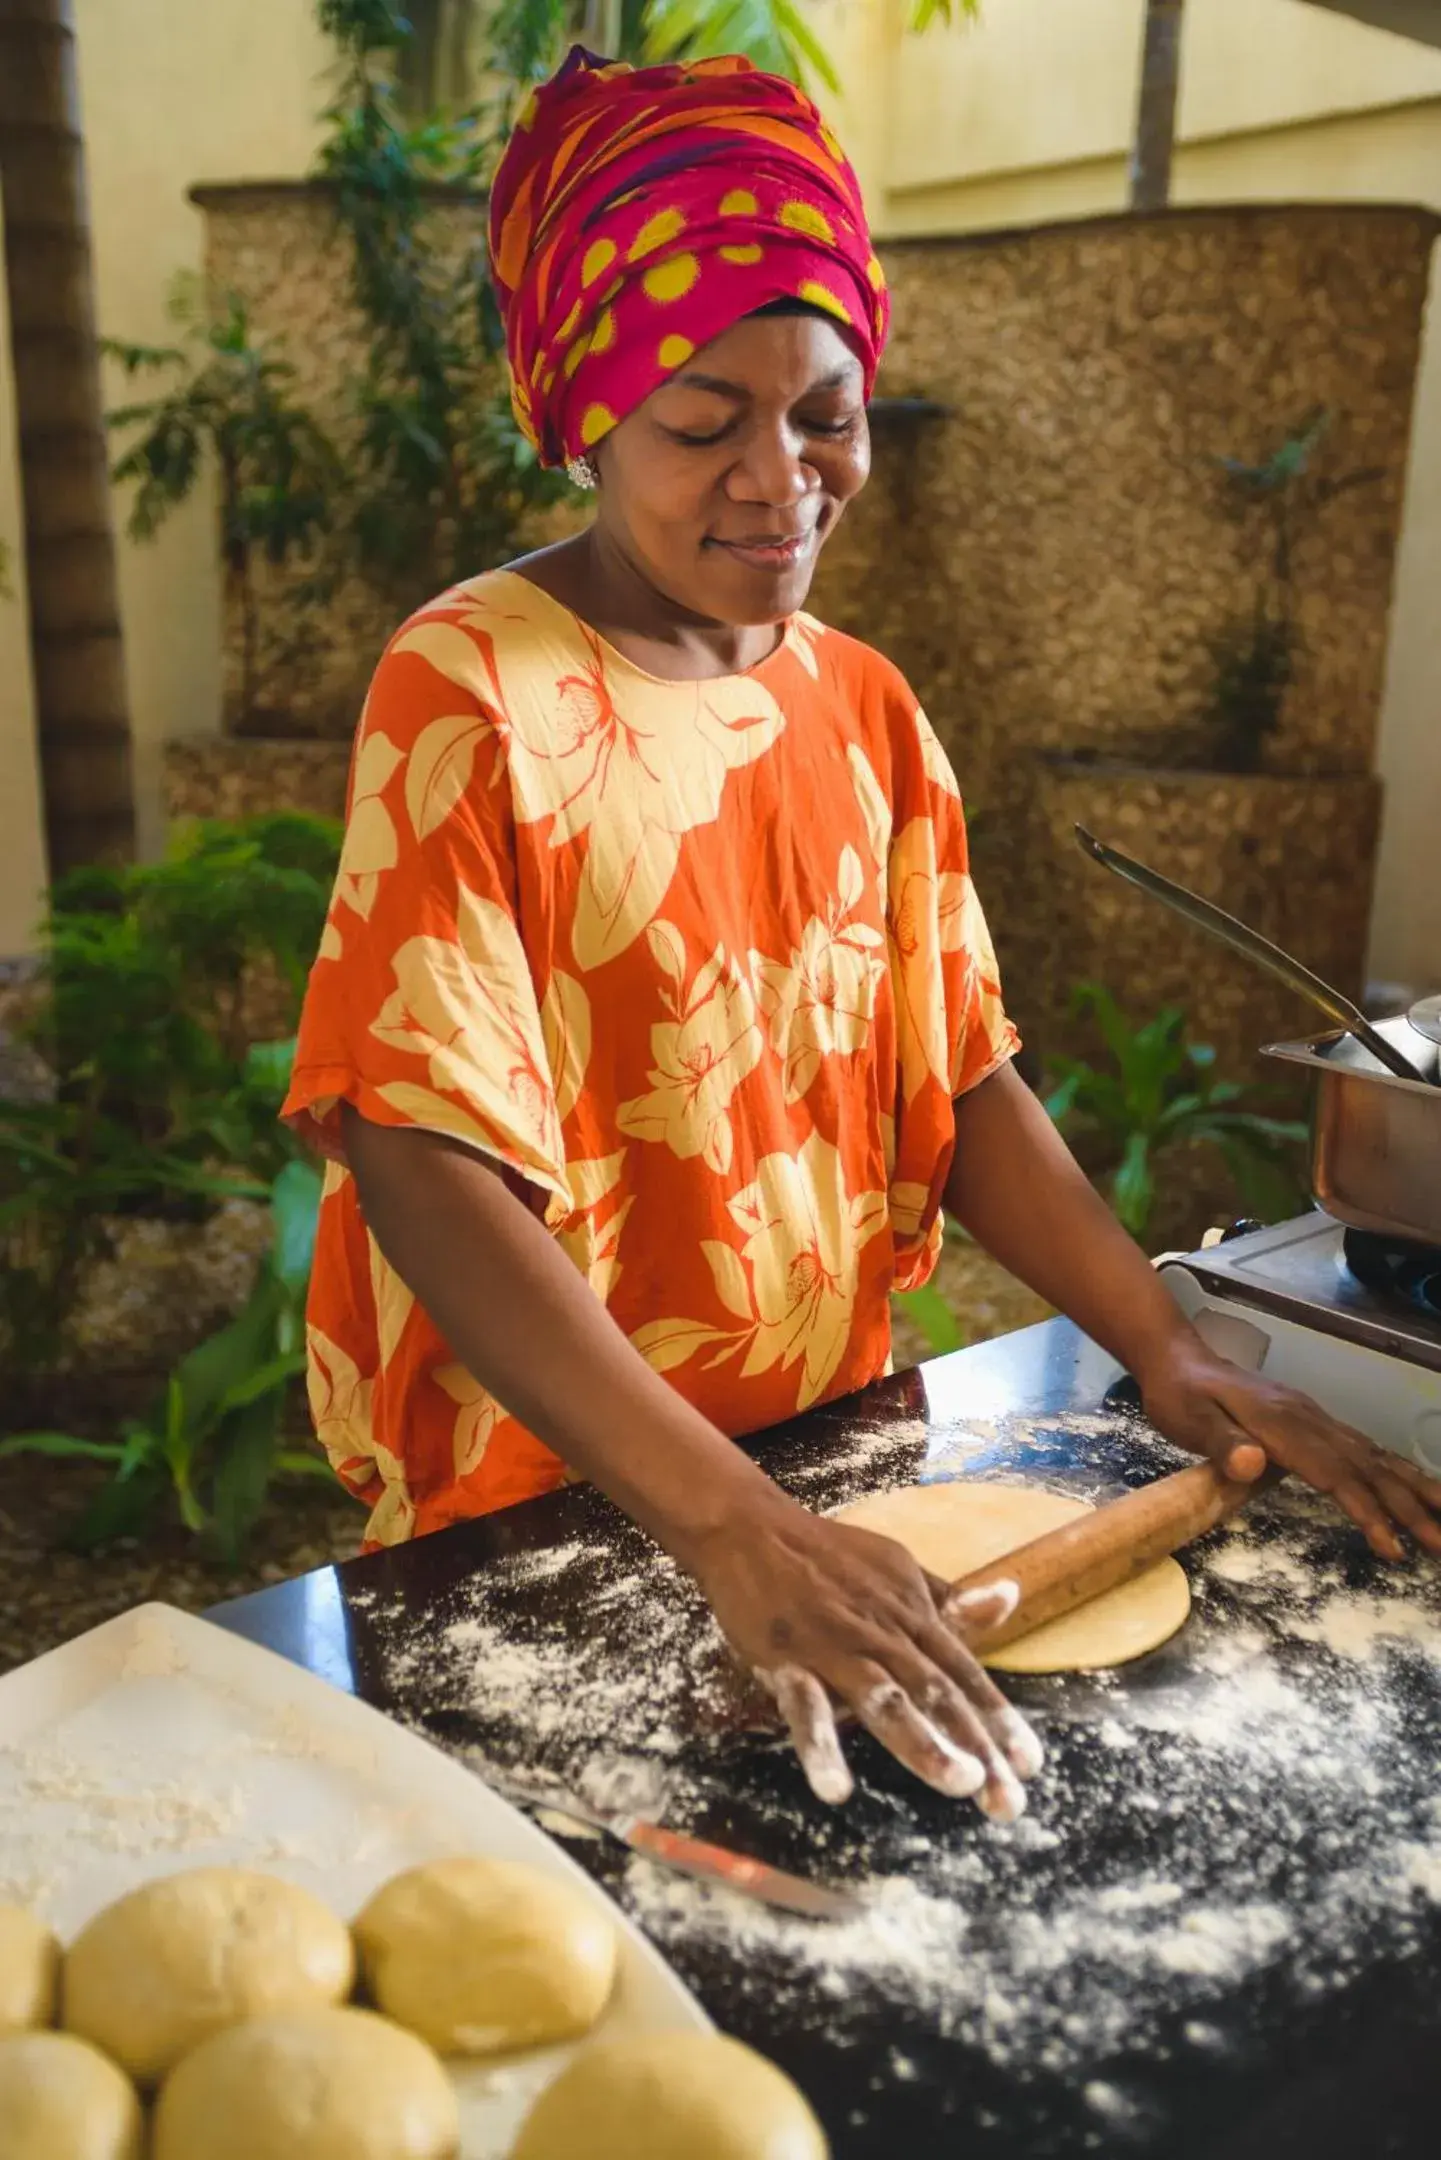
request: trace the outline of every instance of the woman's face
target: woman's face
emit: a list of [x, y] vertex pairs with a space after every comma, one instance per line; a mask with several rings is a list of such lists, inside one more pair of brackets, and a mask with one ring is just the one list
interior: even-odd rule
[[686, 612], [707, 621], [740, 627], [778, 622], [805, 603], [820, 548], [869, 474], [870, 453], [861, 364], [838, 327], [814, 315], [748, 317], [705, 347], [605, 438], [599, 449], [599, 524], [655, 588]]

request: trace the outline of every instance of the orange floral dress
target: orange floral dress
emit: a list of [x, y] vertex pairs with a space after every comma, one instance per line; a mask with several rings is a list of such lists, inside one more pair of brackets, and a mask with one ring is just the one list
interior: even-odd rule
[[949, 763], [898, 671], [863, 645], [798, 615], [774, 654], [749, 674], [682, 685], [649, 677], [523, 576], [497, 571], [456, 588], [411, 618], [381, 660], [357, 735], [341, 871], [306, 999], [286, 1116], [329, 1157], [309, 1310], [310, 1398], [319, 1435], [341, 1480], [371, 1506], [370, 1541], [389, 1544], [557, 1487], [565, 1467], [468, 1373], [370, 1237], [342, 1154], [337, 1103], [348, 1099], [368, 1120], [449, 1134], [501, 1164], [642, 1355], [723, 1431], [741, 1436], [874, 1380], [890, 1361], [889, 1292], [924, 1282], [939, 1250], [939, 1205], [954, 1143], [952, 1101], [1015, 1052], [985, 921], [969, 876], [962, 805]]

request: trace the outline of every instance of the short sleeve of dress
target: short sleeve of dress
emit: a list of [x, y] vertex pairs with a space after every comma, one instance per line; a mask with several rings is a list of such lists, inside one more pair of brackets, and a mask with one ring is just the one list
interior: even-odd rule
[[344, 1160], [338, 1105], [347, 1100], [372, 1122], [443, 1132], [494, 1159], [534, 1194], [552, 1227], [571, 1211], [552, 1057], [565, 1064], [564, 1000], [558, 982], [539, 992], [517, 919], [515, 839], [502, 729], [483, 695], [485, 658], [480, 641], [439, 614], [411, 622], [392, 643], [374, 677], [357, 737], [340, 871], [304, 1005], [286, 1117], [300, 1134], [332, 1159]]
[[889, 1193], [899, 1289], [915, 1288], [929, 1277], [939, 1251], [941, 1198], [954, 1147], [954, 1101], [1016, 1054], [1020, 1038], [1005, 1011], [992, 941], [970, 873], [964, 812], [954, 772], [926, 716], [913, 702], [892, 728], [892, 826], [888, 860], [888, 934], [898, 1037], [898, 1078], [894, 1165]]

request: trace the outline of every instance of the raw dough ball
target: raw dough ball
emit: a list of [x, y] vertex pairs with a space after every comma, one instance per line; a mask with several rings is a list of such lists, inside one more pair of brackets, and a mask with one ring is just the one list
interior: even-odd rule
[[142, 2111], [135, 2090], [119, 2069], [83, 2040], [65, 2034], [39, 2031], [0, 2036], [0, 2152], [6, 2160], [140, 2160], [142, 2145]]
[[370, 2012], [350, 2007], [291, 2011], [229, 2027], [186, 2056], [163, 2085], [155, 2117], [154, 2160], [453, 2160], [459, 2151], [460, 2128], [456, 2096], [442, 2065], [421, 2041]]
[[596, 2043], [581, 2052], [534, 2104], [522, 2128], [511, 2160], [643, 2160], [827, 2160], [828, 2143], [803, 2095], [779, 2069], [739, 2042], [714, 2034], [670, 2032]]
[[312, 1893], [274, 1877], [234, 1867], [198, 1868], [144, 1885], [101, 1912], [82, 1932], [63, 1963], [62, 2024], [100, 2045], [143, 2084], [157, 2081], [182, 2055], [212, 2034], [241, 2019], [343, 2000], [354, 1985], [354, 1951], [348, 1929]]
[[[1089, 1511], [1088, 1503], [1035, 1488], [962, 1479], [871, 1495], [839, 1511], [837, 1518], [896, 1539], [933, 1576], [952, 1581]], [[1045, 1673], [1102, 1668], [1124, 1663], [1159, 1647], [1183, 1626], [1191, 1605], [1186, 1573], [1169, 1557], [1135, 1578], [984, 1657], [985, 1664], [1010, 1673]]]
[[61, 1951], [54, 1935], [32, 1914], [20, 1907], [0, 1905], [0, 2034], [50, 2024], [54, 2017]]
[[617, 1955], [616, 1933], [598, 1901], [539, 1871], [515, 1863], [472, 1857], [428, 1863], [397, 1876], [373, 1897], [354, 1924], [365, 1980], [378, 2006], [444, 2054], [483, 2054], [553, 2043], [585, 2033], [599, 2017], [613, 1986]]

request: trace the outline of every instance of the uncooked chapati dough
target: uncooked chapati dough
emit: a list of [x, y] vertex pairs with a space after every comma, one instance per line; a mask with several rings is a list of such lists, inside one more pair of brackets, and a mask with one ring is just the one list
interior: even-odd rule
[[134, 2088], [119, 2069], [83, 2040], [67, 2034], [35, 2030], [0, 2037], [0, 2152], [6, 2160], [140, 2160], [142, 2145], [142, 2110]]
[[420, 1865], [393, 1879], [373, 1897], [354, 1924], [365, 1980], [375, 2002], [387, 2015], [419, 2034], [443, 2054], [484, 2054], [557, 2042], [588, 2032], [605, 2006], [613, 1985], [617, 1955], [616, 1934], [600, 1902], [538, 1870], [501, 1860], [465, 1857]]
[[668, 2032], [595, 2043], [584, 2049], [536, 2101], [522, 2128], [510, 2160], [689, 2160], [827, 2160], [828, 2142], [802, 2094], [780, 2070], [740, 2042], [715, 2034]]
[[0, 1905], [0, 2034], [49, 2024], [53, 2021], [60, 1964], [60, 1946], [50, 1930], [31, 1913], [17, 1906]]
[[369, 2010], [323, 2007], [252, 2020], [217, 2033], [178, 2064], [162, 2088], [155, 2117], [154, 2160], [456, 2160], [460, 2131], [456, 2095], [443, 2067], [425, 2043]]
[[237, 2020], [344, 2000], [354, 1982], [354, 1951], [349, 1930], [320, 1900], [298, 1886], [260, 1872], [230, 1867], [197, 1868], [144, 1885], [104, 1910], [84, 1928], [63, 1963], [61, 2023], [105, 2049], [143, 2085], [156, 2081], [188, 2050]]
[[[951, 1582], [1091, 1510], [1087, 1503], [1036, 1488], [961, 1479], [868, 1496], [838, 1511], [836, 1518], [895, 1539], [932, 1575]], [[1159, 1647], [1183, 1626], [1190, 1609], [1189, 1585], [1183, 1569], [1168, 1557], [1138, 1576], [992, 1653], [983, 1653], [983, 1662], [1002, 1671], [1033, 1674], [1104, 1668], [1122, 1664]]]

